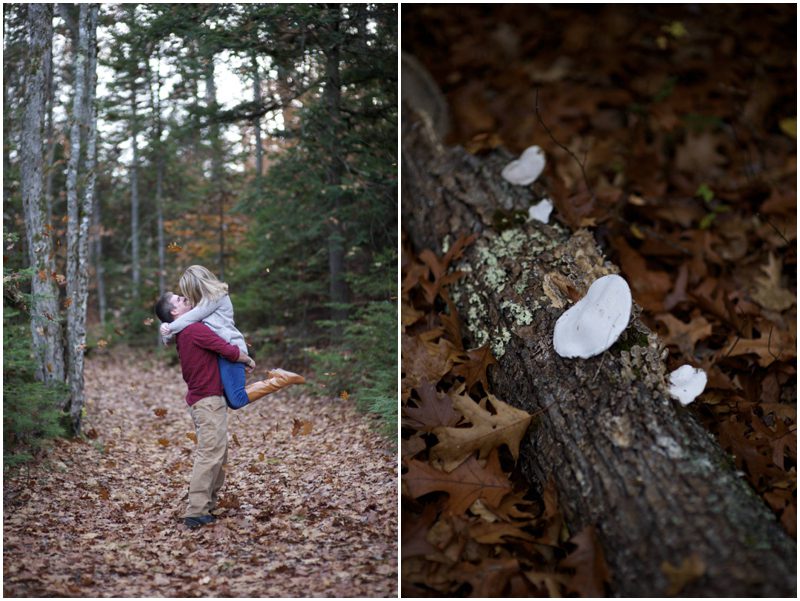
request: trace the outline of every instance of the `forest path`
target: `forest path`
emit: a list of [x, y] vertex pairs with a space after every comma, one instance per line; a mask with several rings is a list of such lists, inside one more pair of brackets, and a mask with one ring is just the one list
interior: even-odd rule
[[87, 414], [84, 430], [92, 441], [57, 441], [45, 460], [14, 475], [7, 474], [4, 483], [4, 596], [167, 597], [196, 596], [257, 597], [384, 597], [397, 595], [397, 463], [395, 450], [371, 428], [370, 420], [343, 400], [307, 397], [299, 386], [271, 395], [229, 415], [229, 462], [217, 523], [190, 532], [182, 523], [195, 443], [191, 439], [194, 429], [184, 401], [185, 387], [179, 368], [148, 354], [121, 350], [88, 359], [86, 369]]

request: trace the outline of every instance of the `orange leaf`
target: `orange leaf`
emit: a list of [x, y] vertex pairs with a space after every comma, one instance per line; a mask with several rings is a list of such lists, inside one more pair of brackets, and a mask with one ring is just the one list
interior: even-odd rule
[[442, 491], [449, 494], [447, 509], [452, 514], [463, 514], [476, 500], [481, 499], [490, 507], [495, 507], [500, 504], [504, 495], [512, 490], [512, 485], [500, 467], [498, 454], [495, 449], [489, 457], [486, 465], [482, 467], [473, 455], [450, 473], [444, 472], [418, 460], [412, 460], [408, 463], [409, 469], [403, 480], [407, 493], [414, 499], [431, 492]]
[[186, 436], [187, 438], [197, 444], [197, 437], [195, 433], [187, 433]]
[[168, 439], [163, 438], [159, 438], [157, 442], [158, 442], [158, 444], [164, 447], [165, 447], [169, 446], [170, 442]]
[[596, 536], [594, 526], [587, 526], [568, 541], [576, 545], [576, 549], [561, 562], [560, 566], [574, 569], [575, 573], [567, 584], [567, 588], [585, 597], [605, 597], [604, 582], [610, 582], [610, 571], [605, 561], [602, 549]]
[[167, 409], [163, 408], [155, 408], [154, 411], [155, 415], [159, 417], [164, 417], [167, 413]]
[[178, 253], [182, 250], [181, 246], [174, 242], [173, 242], [169, 244], [168, 243], [166, 250], [169, 252], [174, 253]]

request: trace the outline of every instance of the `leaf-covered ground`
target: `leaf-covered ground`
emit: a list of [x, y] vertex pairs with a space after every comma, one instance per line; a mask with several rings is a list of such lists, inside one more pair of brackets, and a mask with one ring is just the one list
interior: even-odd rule
[[229, 415], [229, 465], [217, 523], [191, 532], [181, 522], [194, 450], [193, 427], [183, 399], [186, 390], [178, 367], [138, 353], [118, 351], [86, 361], [87, 413], [84, 430], [89, 441], [58, 441], [42, 460], [16, 474], [6, 474], [4, 484], [4, 596], [158, 597], [163, 596], [289, 597], [322, 596], [394, 597], [397, 593], [397, 453], [351, 405], [338, 399], [309, 397], [299, 387], [273, 395]]

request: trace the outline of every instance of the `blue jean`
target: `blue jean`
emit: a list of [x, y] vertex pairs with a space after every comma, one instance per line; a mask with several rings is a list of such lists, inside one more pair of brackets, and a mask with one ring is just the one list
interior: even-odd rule
[[220, 356], [218, 359], [219, 370], [228, 406], [235, 410], [245, 406], [249, 401], [245, 388], [245, 368], [244, 364], [239, 362], [233, 363]]

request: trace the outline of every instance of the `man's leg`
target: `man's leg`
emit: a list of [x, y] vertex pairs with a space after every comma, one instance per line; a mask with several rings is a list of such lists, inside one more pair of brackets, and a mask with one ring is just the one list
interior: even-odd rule
[[224, 465], [227, 455], [227, 405], [223, 396], [215, 396], [202, 399], [189, 408], [196, 428], [197, 444], [189, 490], [189, 503], [185, 517], [196, 517], [207, 515], [213, 503], [212, 498], [224, 480]]

